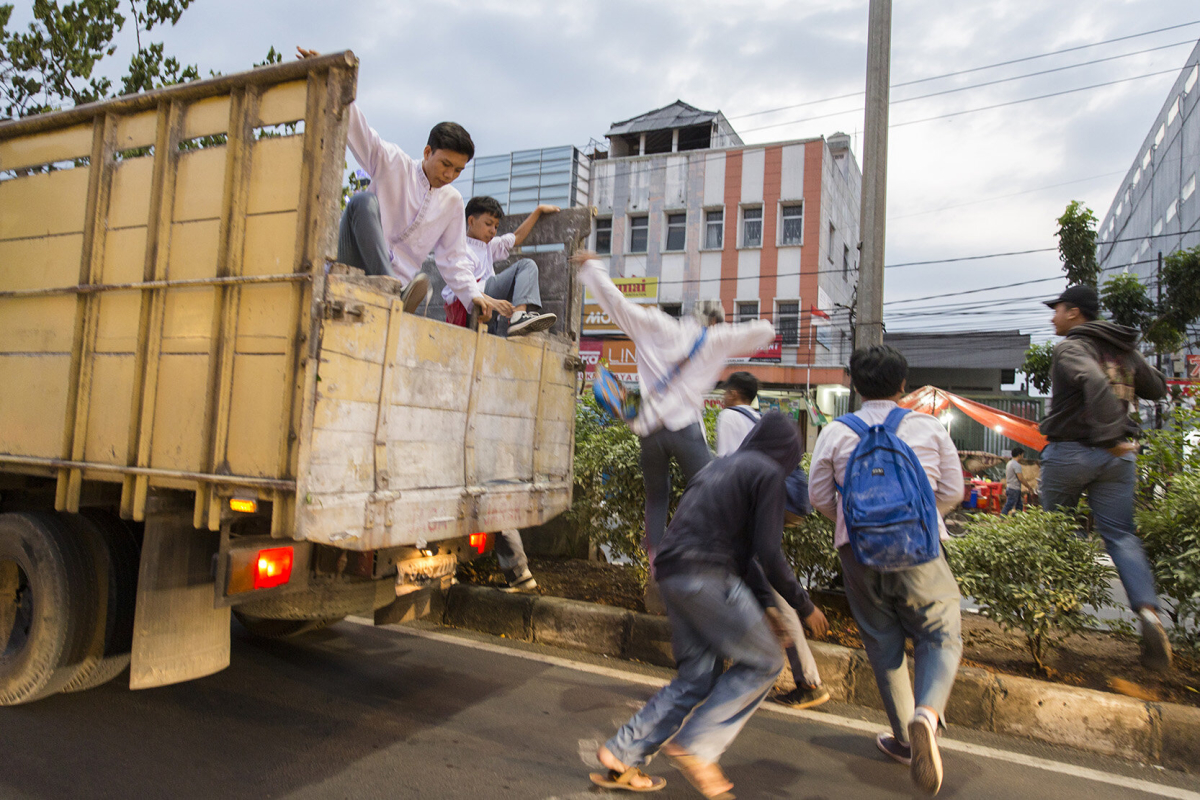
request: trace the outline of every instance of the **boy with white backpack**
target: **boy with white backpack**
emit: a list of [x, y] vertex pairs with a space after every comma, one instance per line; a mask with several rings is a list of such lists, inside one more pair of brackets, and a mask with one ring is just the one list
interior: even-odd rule
[[[959, 589], [939, 543], [948, 538], [942, 516], [962, 501], [964, 484], [958, 452], [944, 427], [931, 415], [909, 412], [896, 406], [905, 391], [907, 363], [901, 352], [883, 345], [855, 350], [850, 361], [851, 380], [863, 400], [862, 410], [839, 418], [824, 429], [815, 447], [810, 470], [810, 497], [813, 507], [836, 523], [835, 544], [841, 561], [848, 602], [858, 626], [892, 729], [876, 737], [879, 749], [894, 760], [910, 766], [913, 784], [932, 795], [941, 787], [942, 766], [936, 738], [962, 653]], [[904, 648], [906, 638], [914, 639], [915, 695], [909, 679]]]

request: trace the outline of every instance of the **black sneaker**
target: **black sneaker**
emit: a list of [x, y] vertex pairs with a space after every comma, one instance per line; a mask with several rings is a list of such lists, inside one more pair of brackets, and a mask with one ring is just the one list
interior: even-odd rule
[[556, 315], [552, 313], [537, 313], [525, 311], [514, 314], [510, 321], [507, 332], [508, 337], [524, 335], [549, 329], [558, 321]]
[[943, 769], [938, 745], [936, 740], [937, 720], [932, 713], [922, 708], [918, 708], [908, 726], [911, 754], [910, 773], [913, 784], [919, 789], [929, 795], [935, 795], [940, 789], [943, 777]]
[[897, 762], [908, 767], [911, 762], [911, 746], [900, 742], [890, 733], [886, 733], [877, 734], [876, 743], [879, 750]]
[[421, 302], [425, 301], [429, 293], [430, 285], [428, 276], [424, 273], [418, 273], [410, 283], [402, 289], [400, 296], [404, 305], [404, 312], [408, 314], [414, 313], [418, 308]]
[[1143, 608], [1139, 613], [1139, 620], [1142, 640], [1141, 645], [1141, 664], [1148, 669], [1159, 672], [1166, 672], [1170, 670], [1172, 663], [1172, 649], [1167, 635], [1156, 612], [1148, 608]]
[[822, 686], [818, 685], [814, 687], [798, 686], [791, 691], [774, 698], [775, 702], [794, 708], [803, 709], [815, 707], [829, 701], [831, 694]]

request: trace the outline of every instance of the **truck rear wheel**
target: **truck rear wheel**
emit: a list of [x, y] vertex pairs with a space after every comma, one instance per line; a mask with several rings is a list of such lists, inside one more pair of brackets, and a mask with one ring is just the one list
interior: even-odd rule
[[241, 625], [250, 633], [255, 636], [270, 639], [288, 638], [319, 630], [342, 620], [344, 616], [311, 620], [270, 619], [252, 616], [241, 612], [235, 609], [233, 613]]
[[27, 703], [59, 690], [74, 676], [74, 667], [85, 659], [94, 637], [97, 622], [96, 581], [91, 554], [59, 515], [43, 513], [0, 513], [0, 706]]

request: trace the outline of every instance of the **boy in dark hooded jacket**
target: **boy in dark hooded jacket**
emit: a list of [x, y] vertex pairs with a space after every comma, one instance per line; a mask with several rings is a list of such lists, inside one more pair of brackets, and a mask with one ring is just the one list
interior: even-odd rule
[[[665, 785], [663, 779], [646, 777], [639, 769], [671, 738], [665, 752], [705, 797], [719, 797], [733, 788], [716, 763], [766, 695], [784, 665], [780, 648], [763, 613], [772, 602], [768, 584], [798, 611], [809, 631], [819, 636], [827, 630], [827, 622], [800, 585], [781, 551], [786, 494], [785, 479], [798, 465], [802, 450], [793, 424], [778, 412], [765, 414], [735, 453], [710, 463], [691, 480], [655, 556], [654, 569], [671, 624], [677, 677], [659, 692], [596, 753], [609, 774], [593, 773], [592, 781], [608, 787], [645, 791]], [[722, 673], [719, 669], [727, 658], [733, 664]]]
[[1039, 426], [1049, 442], [1042, 454], [1042, 501], [1046, 510], [1073, 509], [1085, 491], [1096, 527], [1119, 574], [1132, 608], [1138, 614], [1142, 637], [1142, 661], [1146, 667], [1164, 672], [1170, 668], [1172, 657], [1169, 641], [1158, 616], [1159, 605], [1154, 578], [1134, 523], [1134, 497], [1136, 485], [1136, 454], [1140, 428], [1134, 417], [1138, 397], [1154, 401], [1166, 396], [1166, 383], [1161, 373], [1149, 366], [1135, 348], [1136, 334], [1132, 329], [1098, 319], [1099, 304], [1096, 290], [1087, 286], [1072, 286], [1046, 305], [1054, 309], [1055, 333], [1065, 338], [1055, 346], [1051, 369], [1052, 393], [1049, 413]]

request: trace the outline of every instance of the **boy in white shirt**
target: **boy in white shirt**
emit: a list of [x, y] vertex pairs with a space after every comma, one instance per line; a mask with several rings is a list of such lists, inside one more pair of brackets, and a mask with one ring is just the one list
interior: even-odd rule
[[[541, 304], [538, 267], [532, 259], [520, 259], [499, 274], [495, 273], [494, 262], [506, 259], [512, 249], [523, 243], [542, 214], [556, 213], [561, 209], [552, 205], [539, 205], [514, 232], [498, 236], [496, 232], [503, 215], [501, 204], [492, 197], [480, 196], [471, 199], [466, 205], [467, 251], [471, 259], [474, 277], [479, 288], [487, 296], [511, 302], [514, 310], [507, 330], [508, 336], [519, 336], [551, 328], [557, 320], [556, 314], [541, 313]], [[469, 298], [462, 298], [447, 285], [442, 291], [447, 323], [467, 326]]]

